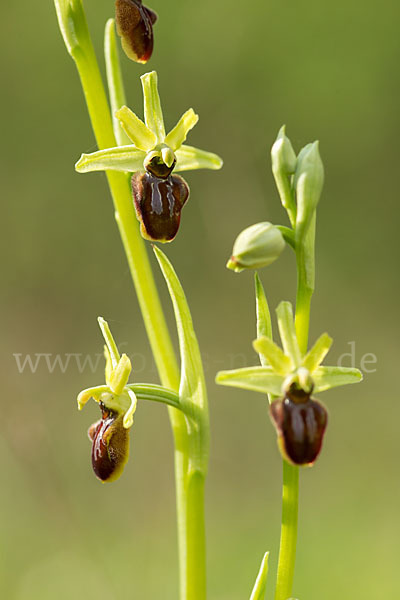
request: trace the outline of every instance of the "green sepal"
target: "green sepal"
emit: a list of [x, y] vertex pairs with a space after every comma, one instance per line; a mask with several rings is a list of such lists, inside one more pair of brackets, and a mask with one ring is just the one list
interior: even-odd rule
[[291, 303], [283, 300], [278, 306], [276, 310], [278, 325], [283, 348], [286, 355], [290, 356], [294, 367], [299, 367], [301, 360], [301, 355], [297, 339], [293, 316], [293, 311]]
[[115, 341], [112, 335], [111, 331], [107, 322], [103, 317], [99, 316], [97, 320], [107, 348], [109, 355], [111, 361], [112, 371], [117, 368], [117, 366], [120, 361], [120, 355]]
[[216, 377], [216, 383], [227, 386], [231, 386], [253, 391], [270, 394], [277, 396], [282, 395], [282, 387], [285, 380], [285, 377], [274, 372], [272, 368], [267, 366], [256, 366], [252, 367], [247, 367], [239, 369], [219, 372]]
[[254, 340], [253, 345], [256, 351], [260, 354], [267, 360], [267, 364], [269, 364], [277, 374], [285, 376], [290, 373], [293, 367], [291, 359], [283, 353], [282, 349], [273, 342], [270, 338], [264, 336]]
[[222, 168], [223, 164], [223, 160], [216, 154], [183, 144], [175, 153], [177, 161], [174, 171], [179, 172], [190, 170], [205, 169], [218, 170]]
[[325, 391], [337, 387], [361, 382], [363, 378], [362, 372], [355, 368], [350, 368], [335, 366], [320, 366], [312, 374], [312, 378], [314, 382], [314, 390], [316, 393]]
[[205, 475], [207, 471], [209, 448], [209, 432], [207, 395], [201, 355], [190, 312], [185, 295], [179, 280], [170, 262], [164, 253], [154, 245], [154, 251], [164, 277], [168, 287], [174, 310], [179, 342], [181, 361], [181, 375], [179, 393], [182, 409], [188, 417], [189, 433], [189, 442], [191, 446], [189, 453], [189, 470], [198, 471]]
[[269, 552], [265, 553], [263, 558], [261, 564], [254, 587], [251, 595], [250, 600], [265, 600], [268, 571], [268, 564]]
[[184, 113], [174, 128], [169, 132], [164, 141], [166, 145], [167, 145], [174, 151], [181, 147], [186, 139], [188, 133], [198, 122], [199, 118], [192, 108], [190, 108]]
[[155, 145], [157, 140], [155, 135], [135, 113], [126, 106], [122, 106], [115, 114], [121, 125], [121, 126], [131, 141], [135, 146], [138, 149], [146, 152], [152, 149]]
[[306, 355], [302, 361], [302, 366], [312, 372], [322, 363], [325, 357], [329, 351], [333, 341], [331, 337], [327, 333], [323, 333], [318, 339], [313, 346]]
[[144, 113], [146, 126], [153, 132], [156, 137], [158, 143], [164, 142], [165, 136], [165, 131], [164, 122], [160, 99], [158, 91], [158, 77], [156, 72], [152, 71], [141, 76], [144, 100]]
[[126, 104], [126, 97], [119, 60], [118, 47], [116, 42], [115, 25], [114, 19], [110, 19], [106, 22], [104, 41], [104, 48], [107, 79], [111, 109], [111, 113], [113, 117], [113, 127], [116, 140], [119, 146], [130, 144], [130, 140], [122, 128], [114, 113]]
[[110, 170], [129, 172], [135, 172], [144, 170], [143, 163], [146, 156], [145, 152], [137, 149], [133, 144], [126, 146], [121, 146], [98, 151], [90, 154], [82, 154], [78, 162], [76, 163], [75, 168], [78, 173], [85, 173], [97, 171]]

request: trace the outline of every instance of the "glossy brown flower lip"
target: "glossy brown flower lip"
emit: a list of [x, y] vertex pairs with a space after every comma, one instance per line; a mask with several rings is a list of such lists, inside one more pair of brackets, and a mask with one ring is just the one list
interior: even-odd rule
[[117, 32], [121, 38], [122, 46], [126, 54], [130, 59], [140, 63], [146, 63], [151, 57], [154, 45], [153, 26], [157, 19], [156, 13], [142, 4], [141, 0], [116, 0], [115, 9]]
[[279, 447], [284, 458], [295, 465], [313, 465], [321, 450], [323, 439], [327, 424], [328, 416], [325, 407], [317, 400], [311, 398], [309, 394], [301, 390], [294, 391], [292, 388], [284, 397], [273, 402], [270, 407], [270, 413], [271, 419], [277, 431]]
[[91, 426], [88, 431], [88, 435], [92, 442], [92, 464], [93, 470], [97, 478], [104, 482], [114, 481], [119, 478], [128, 459], [129, 453], [129, 431], [123, 425], [123, 415], [107, 409], [101, 404], [102, 418]]
[[168, 242], [174, 239], [178, 231], [180, 223], [181, 211], [189, 196], [189, 187], [183, 178], [177, 175], [170, 175], [163, 179], [146, 172], [134, 174], [132, 178], [132, 190], [137, 218], [141, 224], [141, 235], [149, 240], [154, 241]]

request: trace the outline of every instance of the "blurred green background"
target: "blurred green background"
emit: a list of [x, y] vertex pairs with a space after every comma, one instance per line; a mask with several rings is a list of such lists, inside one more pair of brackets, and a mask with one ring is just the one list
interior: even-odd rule
[[[190, 105], [201, 115], [189, 143], [217, 152], [226, 160], [223, 171], [188, 173], [192, 193], [177, 240], [165, 248], [185, 286], [205, 359], [212, 424], [212, 450], [207, 491], [209, 599], [238, 600], [248, 598], [264, 550], [271, 550], [270, 595], [278, 550], [280, 518], [281, 462], [263, 396], [214, 386], [216, 370], [257, 363], [250, 344], [255, 334], [253, 275], [229, 273], [224, 266], [237, 232], [260, 219], [285, 224], [270, 170], [269, 150], [283, 122], [296, 149], [318, 137], [326, 171], [326, 185], [319, 209], [317, 244], [317, 292], [313, 303], [311, 340], [326, 330], [335, 338], [330, 364], [354, 345], [356, 367], [367, 352], [378, 358], [361, 385], [323, 394], [331, 416], [323, 451], [315, 467], [302, 473], [298, 554], [293, 595], [302, 600], [399, 598], [400, 527], [399, 408], [397, 395], [399, 287], [398, 221], [400, 214], [398, 188], [400, 112], [399, 34], [400, 5], [394, 0], [339, 0], [335, 2], [256, 0], [250, 4], [207, 0], [199, 2], [153, 0], [151, 5], [159, 14], [154, 55], [147, 69], [122, 60], [130, 106], [141, 115], [142, 104], [139, 74], [157, 68], [166, 124], [170, 127]], [[113, 216], [104, 174], [76, 175], [73, 166], [80, 153], [96, 149], [75, 69], [62, 44], [52, 3], [21, 1], [2, 3], [1, 69], [2, 173], [2, 399], [0, 445], [4, 469], [0, 497], [0, 595], [10, 600], [176, 599], [178, 595], [172, 445], [167, 413], [161, 405], [140, 405], [135, 422], [131, 459], [119, 483], [101, 486], [91, 471], [87, 428], [98, 416], [95, 404], [79, 414], [74, 400], [79, 389], [103, 382], [102, 360], [94, 374], [88, 367], [80, 372], [73, 360], [64, 374], [57, 366], [51, 374], [42, 359], [35, 373], [19, 372], [14, 354], [95, 355], [103, 348], [95, 317], [106, 316], [119, 342], [133, 358], [137, 381], [158, 382]], [[283, 298], [294, 300], [295, 270], [292, 253], [287, 249], [279, 261], [261, 273], [272, 308]], [[85, 1], [93, 39], [100, 58], [104, 23], [113, 12], [113, 1]], [[172, 329], [174, 325], [165, 286], [155, 270]]]

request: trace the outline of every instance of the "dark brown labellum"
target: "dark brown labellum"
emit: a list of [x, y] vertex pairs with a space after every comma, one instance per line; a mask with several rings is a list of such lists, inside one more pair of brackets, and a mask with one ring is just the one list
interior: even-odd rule
[[132, 189], [137, 218], [141, 224], [141, 233], [144, 238], [154, 241], [168, 242], [174, 239], [179, 228], [181, 211], [189, 196], [189, 187], [183, 178], [177, 175], [171, 175], [164, 180], [146, 172], [133, 174], [132, 181]]
[[101, 420], [91, 426], [88, 431], [89, 438], [92, 440], [92, 465], [96, 476], [103, 482], [108, 482], [116, 480], [121, 474], [129, 454], [129, 431], [123, 427], [123, 415], [102, 408], [103, 415]]
[[275, 400], [270, 407], [270, 415], [278, 434], [278, 441], [283, 457], [294, 465], [313, 465], [320, 452], [328, 418], [327, 411], [319, 401], [312, 399], [310, 395], [300, 390], [290, 390], [283, 399]]
[[153, 34], [153, 25], [157, 19], [156, 13], [142, 4], [141, 0], [116, 0], [115, 6], [116, 10], [116, 21], [117, 31], [121, 39], [123, 49], [129, 58], [137, 62], [146, 63], [150, 58], [152, 54], [154, 41]]

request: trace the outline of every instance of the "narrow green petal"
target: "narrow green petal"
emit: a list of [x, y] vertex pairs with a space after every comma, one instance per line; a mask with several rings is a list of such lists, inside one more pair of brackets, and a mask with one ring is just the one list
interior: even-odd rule
[[181, 360], [181, 375], [179, 395], [183, 410], [195, 424], [196, 430], [189, 438], [196, 444], [196, 450], [192, 449], [190, 453], [190, 461], [189, 470], [199, 471], [205, 474], [207, 470], [209, 447], [209, 436], [207, 394], [200, 351], [192, 320], [190, 310], [182, 287], [173, 267], [163, 252], [154, 246], [154, 251], [167, 284], [174, 310], [179, 341]]
[[253, 341], [253, 346], [257, 352], [263, 355], [276, 373], [285, 376], [292, 370], [292, 362], [289, 357], [284, 354], [280, 347], [275, 344], [272, 340], [264, 336]]
[[358, 369], [333, 366], [327, 366], [325, 367], [319, 367], [313, 372], [312, 376], [315, 385], [314, 390], [316, 393], [328, 390], [335, 387], [361, 382], [363, 378], [362, 374]]
[[240, 369], [228, 371], [220, 371], [216, 377], [216, 383], [223, 385], [230, 386], [263, 393], [270, 393], [279, 397], [282, 393], [282, 386], [285, 378], [273, 372], [272, 367], [255, 366], [257, 367], [248, 367]]
[[106, 24], [105, 31], [104, 47], [107, 78], [111, 108], [111, 113], [113, 116], [113, 127], [116, 140], [119, 146], [130, 144], [130, 139], [125, 133], [115, 115], [116, 111], [126, 104], [126, 98], [118, 54], [118, 47], [116, 42], [115, 25], [114, 19], [109, 19]]
[[262, 561], [256, 581], [251, 595], [250, 600], [265, 600], [268, 571], [268, 561], [269, 553], [267, 552], [264, 556]]
[[329, 351], [333, 341], [331, 337], [327, 333], [323, 333], [318, 339], [302, 361], [302, 366], [312, 373], [322, 362]]
[[168, 134], [165, 139], [165, 143], [173, 150], [175, 151], [183, 144], [186, 139], [188, 132], [195, 126], [199, 119], [198, 115], [191, 108], [185, 112], [176, 125]]
[[112, 393], [109, 387], [105, 385], [101, 385], [103, 386], [98, 386], [86, 389], [80, 392], [77, 398], [78, 408], [80, 411], [90, 399], [90, 398], [94, 398], [98, 403], [100, 395], [108, 392]]
[[123, 425], [125, 429], [129, 429], [133, 424], [133, 419], [137, 406], [137, 399], [135, 393], [131, 389], [127, 391], [127, 393], [131, 402], [129, 407], [128, 409], [125, 413], [123, 419]]
[[143, 170], [143, 163], [146, 153], [133, 146], [122, 146], [99, 151], [89, 154], [83, 154], [75, 166], [76, 171], [80, 173], [86, 173], [96, 171], [102, 171], [111, 170], [129, 172], [134, 172]]
[[185, 145], [182, 145], [176, 152], [177, 163], [174, 170], [175, 172], [202, 169], [209, 169], [216, 170], [221, 169], [223, 162], [221, 158], [217, 155], [197, 148]]
[[144, 108], [145, 122], [147, 126], [155, 135], [158, 143], [164, 142], [165, 134], [165, 130], [163, 117], [158, 89], [158, 79], [156, 71], [152, 71], [141, 76], [144, 99]]
[[110, 386], [113, 392], [118, 395], [122, 394], [124, 388], [128, 382], [132, 368], [131, 362], [127, 355], [123, 354], [116, 367], [112, 372], [110, 379]]
[[284, 351], [292, 360], [295, 367], [300, 366], [301, 359], [301, 355], [296, 335], [293, 317], [293, 312], [291, 303], [283, 300], [278, 306], [276, 310], [280, 335]]
[[152, 149], [156, 144], [156, 137], [152, 131], [126, 106], [123, 106], [114, 114], [119, 121], [124, 131], [136, 147], [141, 150], [146, 152]]

